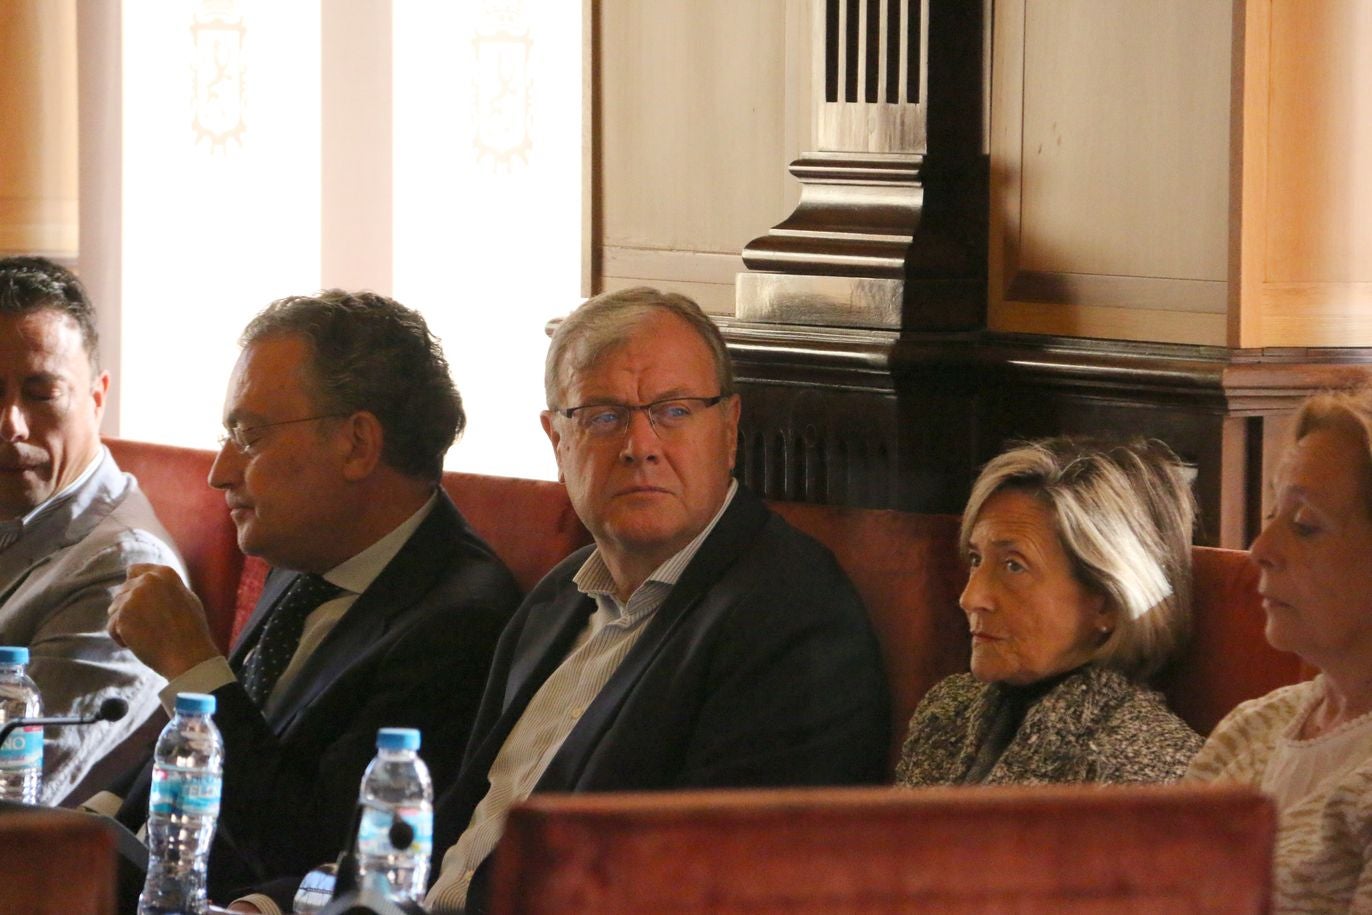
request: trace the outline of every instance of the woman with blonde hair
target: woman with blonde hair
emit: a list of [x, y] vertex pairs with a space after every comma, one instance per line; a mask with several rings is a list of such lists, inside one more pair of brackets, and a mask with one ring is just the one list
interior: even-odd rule
[[1183, 467], [1160, 441], [1110, 445], [1054, 438], [1017, 447], [990, 461], [977, 479], [963, 517], [960, 542], [971, 571], [960, 601], [972, 635], [971, 671], [937, 683], [914, 712], [896, 777], [907, 786], [980, 783], [1155, 782], [1179, 779], [1202, 740], [1141, 683], [1172, 657], [1188, 633], [1190, 602], [1190, 540], [1195, 508]]
[[1275, 477], [1270, 512], [1249, 553], [1259, 569], [1267, 638], [1271, 646], [1294, 653], [1321, 672], [1315, 678], [1240, 705], [1219, 724], [1192, 765], [1188, 779], [1238, 781], [1258, 786], [1274, 798], [1280, 815], [1274, 862], [1274, 912], [1372, 912], [1372, 665], [1372, 388], [1323, 394], [1310, 398], [1297, 413], [1293, 442]]

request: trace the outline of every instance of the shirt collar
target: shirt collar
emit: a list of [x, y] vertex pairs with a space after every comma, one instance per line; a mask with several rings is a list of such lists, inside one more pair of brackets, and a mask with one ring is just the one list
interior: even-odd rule
[[327, 581], [351, 593], [358, 594], [365, 592], [395, 556], [433, 509], [437, 501], [436, 489], [424, 504], [413, 514], [390, 532], [362, 551], [324, 573], [322, 577]]
[[39, 504], [21, 517], [0, 523], [0, 549], [6, 548], [19, 540], [26, 528], [31, 525], [42, 515], [55, 508], [75, 494], [95, 473], [109, 452], [102, 444], [95, 454], [75, 480], [60, 491]]
[[[733, 479], [720, 507], [708, 524], [684, 547], [653, 570], [630, 598], [630, 604], [639, 592], [653, 583], [669, 588], [675, 585], [683, 572], [717, 524], [731, 503], [738, 489], [737, 479]], [[594, 597], [607, 596], [614, 600], [615, 585], [598, 546], [590, 555], [573, 577], [573, 581], [581, 593]]]

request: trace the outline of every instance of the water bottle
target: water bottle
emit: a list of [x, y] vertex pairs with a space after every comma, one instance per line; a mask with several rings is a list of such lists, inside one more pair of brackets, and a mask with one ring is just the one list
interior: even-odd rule
[[[432, 784], [426, 765], [417, 755], [421, 735], [416, 729], [381, 728], [376, 737], [377, 754], [366, 770], [361, 784], [360, 801], [365, 805], [357, 837], [359, 886], [365, 886], [369, 874], [382, 874], [390, 884], [392, 899], [419, 902], [425, 893], [432, 849]], [[413, 839], [408, 847], [397, 849], [392, 844], [392, 827], [395, 817], [402, 819], [413, 831]]]
[[176, 697], [175, 714], [158, 739], [155, 750], [147, 828], [149, 863], [145, 885], [139, 899], [138, 915], [200, 915], [207, 910], [206, 869], [220, 804], [224, 747], [222, 739], [211, 718], [216, 704], [214, 696], [183, 692]]
[[[42, 782], [43, 746], [44, 730], [41, 724], [13, 729], [0, 746], [0, 799], [37, 804]], [[0, 647], [0, 726], [17, 718], [38, 717], [42, 715], [41, 700], [36, 686], [24, 671], [30, 659], [27, 647]]]

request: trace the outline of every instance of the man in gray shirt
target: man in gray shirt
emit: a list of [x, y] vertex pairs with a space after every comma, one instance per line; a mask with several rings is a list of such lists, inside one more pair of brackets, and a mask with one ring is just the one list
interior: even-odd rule
[[154, 710], [163, 679], [108, 636], [105, 626], [113, 590], [125, 581], [127, 568], [138, 563], [166, 563], [185, 576], [182, 562], [133, 477], [121, 472], [99, 439], [99, 430], [111, 375], [99, 367], [93, 309], [78, 279], [64, 268], [39, 257], [0, 258], [0, 644], [29, 647], [29, 673], [40, 689], [46, 715], [82, 715], [94, 712], [106, 698], [121, 697], [129, 703], [130, 711], [120, 722], [50, 729], [45, 750], [43, 803], [59, 803], [97, 761], [129, 735]]

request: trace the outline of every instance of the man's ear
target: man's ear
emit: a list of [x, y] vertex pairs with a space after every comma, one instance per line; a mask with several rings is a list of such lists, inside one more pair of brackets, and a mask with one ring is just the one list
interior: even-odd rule
[[103, 371], [93, 380], [91, 395], [94, 405], [94, 411], [95, 423], [98, 428], [102, 420], [111, 380], [110, 372]]
[[348, 481], [359, 481], [371, 475], [381, 461], [384, 444], [384, 431], [378, 418], [369, 411], [358, 411], [342, 419], [337, 434], [337, 440], [343, 452], [343, 472]]
[[558, 481], [565, 483], [565, 477], [562, 466], [560, 448], [561, 434], [556, 427], [555, 418], [551, 411], [545, 410], [540, 413], [541, 425], [551, 444], [553, 449], [558, 468]]

